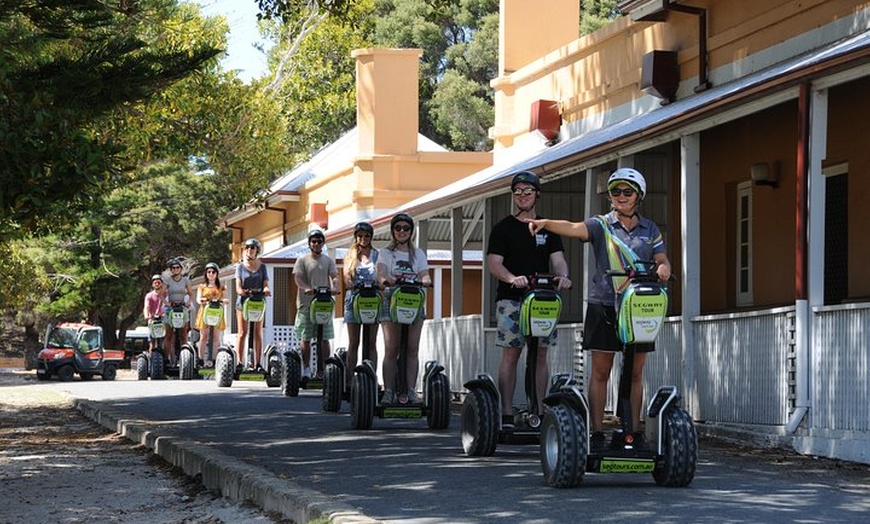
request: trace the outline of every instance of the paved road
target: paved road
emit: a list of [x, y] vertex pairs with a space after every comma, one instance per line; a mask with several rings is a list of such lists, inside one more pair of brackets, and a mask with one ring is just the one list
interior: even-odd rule
[[694, 484], [684, 489], [657, 487], [649, 474], [611, 475], [587, 475], [580, 489], [560, 490], [544, 486], [536, 446], [499, 446], [495, 456], [479, 460], [465, 457], [460, 446], [457, 415], [447, 431], [429, 431], [424, 420], [375, 420], [374, 430], [352, 431], [346, 404], [341, 414], [322, 413], [319, 392], [305, 390], [298, 398], [288, 398], [259, 382], [235, 382], [232, 388], [218, 389], [213, 381], [91, 382], [51, 383], [75, 396], [105, 403], [135, 418], [158, 422], [162, 431], [203, 443], [231, 456], [332, 497], [382, 521], [409, 523], [558, 523], [584, 521], [621, 522], [640, 519], [662, 523], [703, 522], [730, 523], [823, 522], [827, 523], [863, 521], [870, 512], [870, 476], [866, 467], [844, 471], [814, 467], [812, 461], [786, 458], [771, 462], [764, 453], [736, 453], [726, 447], [703, 445]]

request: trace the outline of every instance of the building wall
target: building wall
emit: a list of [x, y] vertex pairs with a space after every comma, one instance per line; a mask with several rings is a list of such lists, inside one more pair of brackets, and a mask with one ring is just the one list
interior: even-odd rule
[[[660, 101], [640, 91], [643, 56], [653, 50], [678, 51], [681, 85], [677, 97], [689, 96], [698, 83], [698, 20], [695, 16], [671, 12], [666, 22], [634, 22], [626, 16], [592, 34], [578, 39], [515, 71], [505, 71], [493, 81], [497, 107], [494, 126], [491, 130], [497, 163], [504, 157], [515, 156], [505, 149], [516, 145], [522, 149], [542, 146], [528, 134], [530, 107], [538, 99], [559, 101], [564, 133], [572, 136], [656, 107]], [[806, 42], [795, 38], [807, 31], [837, 20], [867, 7], [868, 3], [845, 0], [812, 0], [801, 2], [774, 0], [759, 2], [752, 0], [698, 0], [682, 4], [708, 8], [708, 69], [714, 85], [758, 70], [795, 53], [801, 45], [811, 49], [820, 42]], [[521, 41], [534, 40], [531, 24], [515, 26], [507, 37]], [[829, 34], [826, 39], [837, 40], [838, 34]], [[744, 60], [754, 54], [754, 59]]]

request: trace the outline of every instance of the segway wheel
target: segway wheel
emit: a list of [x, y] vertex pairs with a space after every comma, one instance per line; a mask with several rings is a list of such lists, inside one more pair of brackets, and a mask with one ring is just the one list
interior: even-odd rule
[[342, 376], [343, 370], [336, 364], [330, 363], [325, 366], [323, 378], [322, 406], [324, 411], [331, 412], [339, 412], [341, 405], [342, 389]]
[[351, 393], [351, 423], [352, 429], [365, 430], [372, 428], [376, 403], [377, 387], [374, 378], [365, 373], [355, 373], [352, 380]]
[[154, 352], [151, 357], [150, 366], [150, 378], [153, 380], [160, 380], [165, 378], [164, 371], [164, 360], [163, 355], [159, 352]]
[[147, 356], [143, 353], [138, 356], [136, 365], [137, 375], [137, 380], [147, 380], [149, 376], [149, 361]]
[[282, 394], [287, 397], [297, 397], [301, 386], [301, 376], [300, 361], [293, 356], [291, 352], [286, 352], [283, 356], [283, 362], [281, 380], [281, 384]]
[[271, 354], [268, 359], [267, 363], [266, 378], [266, 383], [267, 387], [277, 387], [281, 386], [282, 380], [282, 365], [279, 356], [275, 354]]
[[195, 373], [195, 359], [193, 351], [188, 347], [183, 347], [180, 352], [179, 367], [179, 378], [182, 380], [192, 380]]
[[232, 355], [227, 351], [219, 351], [215, 361], [215, 375], [218, 387], [231, 387], [234, 379], [234, 360]]
[[429, 392], [427, 418], [428, 428], [437, 430], [449, 428], [450, 418], [450, 410], [451, 394], [448, 377], [442, 373], [438, 373], [433, 376], [429, 385]]
[[497, 400], [493, 394], [482, 388], [474, 388], [466, 395], [461, 412], [461, 436], [463, 449], [468, 456], [492, 456], [496, 450], [498, 429], [497, 422], [498, 410], [496, 404]]
[[665, 418], [663, 426], [663, 454], [652, 473], [657, 485], [672, 487], [684, 487], [689, 485], [693, 480], [696, 468], [698, 452], [698, 444], [697, 435], [694, 424], [690, 416], [683, 408], [673, 407], [662, 414]]
[[581, 483], [585, 472], [588, 453], [586, 423], [583, 417], [576, 410], [565, 404], [561, 404], [554, 407], [545, 415], [541, 430], [540, 445], [540, 457], [546, 484], [552, 487], [562, 488], [575, 487]]

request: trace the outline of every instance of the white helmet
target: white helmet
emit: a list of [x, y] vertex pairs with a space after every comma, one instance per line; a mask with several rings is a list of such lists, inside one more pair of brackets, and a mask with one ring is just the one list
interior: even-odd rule
[[641, 200], [645, 197], [646, 191], [646, 182], [644, 176], [638, 171], [632, 168], [620, 168], [613, 172], [610, 176], [608, 180], [607, 186], [609, 190], [619, 183], [626, 183], [636, 188], [640, 195]]

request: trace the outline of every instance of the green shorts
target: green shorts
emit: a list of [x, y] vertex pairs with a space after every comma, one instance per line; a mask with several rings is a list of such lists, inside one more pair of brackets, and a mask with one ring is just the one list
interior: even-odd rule
[[[303, 306], [298, 309], [294, 326], [296, 337], [300, 340], [310, 341], [315, 339], [317, 335], [317, 325], [310, 319], [310, 306]], [[323, 340], [334, 339], [334, 329], [332, 320], [323, 325]]]

